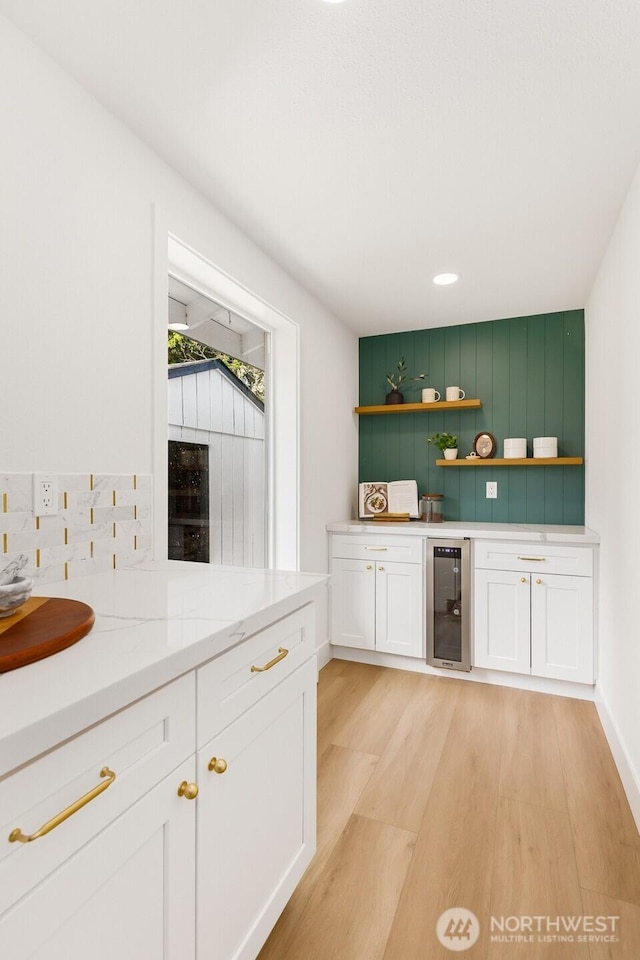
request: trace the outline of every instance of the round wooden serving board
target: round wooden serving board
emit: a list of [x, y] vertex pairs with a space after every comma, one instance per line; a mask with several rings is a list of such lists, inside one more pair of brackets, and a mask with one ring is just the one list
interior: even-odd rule
[[95, 621], [95, 614], [91, 607], [79, 601], [58, 598], [32, 597], [10, 617], [0, 619], [0, 674], [47, 657], [74, 644], [90, 631]]

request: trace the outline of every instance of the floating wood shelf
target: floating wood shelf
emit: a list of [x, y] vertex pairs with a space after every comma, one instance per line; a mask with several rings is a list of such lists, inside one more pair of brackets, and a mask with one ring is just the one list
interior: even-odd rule
[[465, 399], [457, 401], [441, 401], [430, 403], [414, 403], [386, 404], [370, 406], [359, 406], [354, 408], [354, 412], [361, 415], [427, 412], [439, 410], [453, 410], [478, 409], [482, 406], [481, 399]]
[[516, 466], [567, 466], [583, 464], [583, 457], [534, 458], [530, 457], [510, 459], [498, 458], [473, 458], [469, 460], [465, 458], [451, 460], [441, 459], [436, 459], [436, 465], [445, 467]]

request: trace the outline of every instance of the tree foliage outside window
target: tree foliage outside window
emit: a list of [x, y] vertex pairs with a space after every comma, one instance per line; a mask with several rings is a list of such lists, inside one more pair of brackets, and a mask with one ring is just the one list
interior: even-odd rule
[[169, 331], [168, 338], [168, 364], [174, 364], [213, 359], [219, 360], [259, 399], [264, 403], [264, 371], [259, 368], [220, 352], [175, 331]]

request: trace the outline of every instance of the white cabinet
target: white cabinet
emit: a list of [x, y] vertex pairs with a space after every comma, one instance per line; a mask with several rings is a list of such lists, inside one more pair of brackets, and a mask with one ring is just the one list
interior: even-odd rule
[[529, 577], [518, 573], [480, 569], [475, 571], [475, 645], [474, 666], [484, 667], [523, 673], [531, 673], [530, 598]]
[[316, 803], [315, 797], [317, 664], [315, 654], [314, 608], [308, 604], [197, 670], [198, 722], [197, 780], [200, 791], [197, 802], [197, 956], [215, 960], [254, 960], [315, 853]]
[[177, 794], [181, 780], [193, 781], [195, 770], [194, 751], [195, 681], [192, 674], [179, 679], [24, 767], [0, 782], [0, 939], [3, 954], [19, 960], [76, 960], [89, 954], [101, 960], [117, 956], [136, 956], [136, 960], [177, 959], [195, 947], [195, 805]]
[[316, 671], [315, 656], [225, 729], [211, 739], [198, 753], [198, 780], [197, 915], [197, 955], [212, 960], [254, 960], [315, 852]]
[[385, 562], [376, 567], [376, 593], [375, 604], [376, 650], [383, 652], [419, 657], [424, 656], [424, 635], [423, 620], [424, 590], [423, 586], [424, 574], [422, 565], [403, 563]]
[[424, 585], [423, 542], [419, 537], [376, 537], [366, 534], [334, 537], [332, 541], [331, 581], [331, 640], [332, 644], [416, 657], [424, 657]]
[[[195, 857], [194, 833], [195, 805], [176, 794], [181, 779], [194, 779], [193, 758], [160, 783], [31, 891], [0, 919], [0, 942], [5, 956], [18, 960], [78, 960], [89, 955], [96, 960], [110, 960], [115, 957], [134, 957], [138, 960], [176, 960], [195, 955], [194, 893]], [[63, 826], [72, 833], [75, 827], [71, 821]]]
[[[529, 544], [479, 544], [475, 549], [475, 598], [474, 665], [536, 676], [586, 683], [594, 683], [593, 605], [592, 554], [588, 548], [547, 547], [539, 550]], [[582, 575], [573, 575], [574, 570], [582, 571]]]
[[0, 780], [0, 954], [18, 960], [110, 960], [115, 956], [140, 960], [180, 960], [197, 956], [213, 960], [254, 960], [315, 852], [316, 808], [316, 664], [313, 604], [308, 604], [240, 642], [227, 651], [63, 743]]
[[338, 558], [332, 560], [331, 603], [331, 621], [332, 625], [331, 642], [335, 644], [365, 649], [375, 649], [376, 643], [376, 572], [374, 563], [361, 560], [347, 560]]
[[533, 675], [581, 682], [590, 684], [594, 682], [593, 613], [593, 587], [591, 578], [554, 575], [544, 575], [533, 578], [531, 589], [531, 618], [532, 640], [531, 671]]

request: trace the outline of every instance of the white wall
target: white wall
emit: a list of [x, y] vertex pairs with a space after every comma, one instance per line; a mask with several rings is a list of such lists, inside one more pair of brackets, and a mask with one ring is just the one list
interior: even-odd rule
[[586, 305], [586, 450], [587, 456], [586, 523], [601, 534], [598, 694], [603, 701], [601, 714], [640, 826], [640, 628], [638, 624], [638, 603], [640, 599], [640, 464], [639, 385], [638, 367], [640, 352], [640, 169], [631, 187]]
[[357, 429], [350, 411], [357, 401], [357, 338], [236, 229], [203, 198], [6, 20], [0, 17], [0, 107], [3, 147], [0, 153], [0, 313], [2, 328], [0, 371], [0, 470], [13, 471], [148, 473], [152, 470], [153, 205], [165, 210], [177, 235], [196, 246], [200, 253], [301, 326], [302, 456], [301, 569], [326, 570], [325, 521], [349, 514], [357, 477]]

